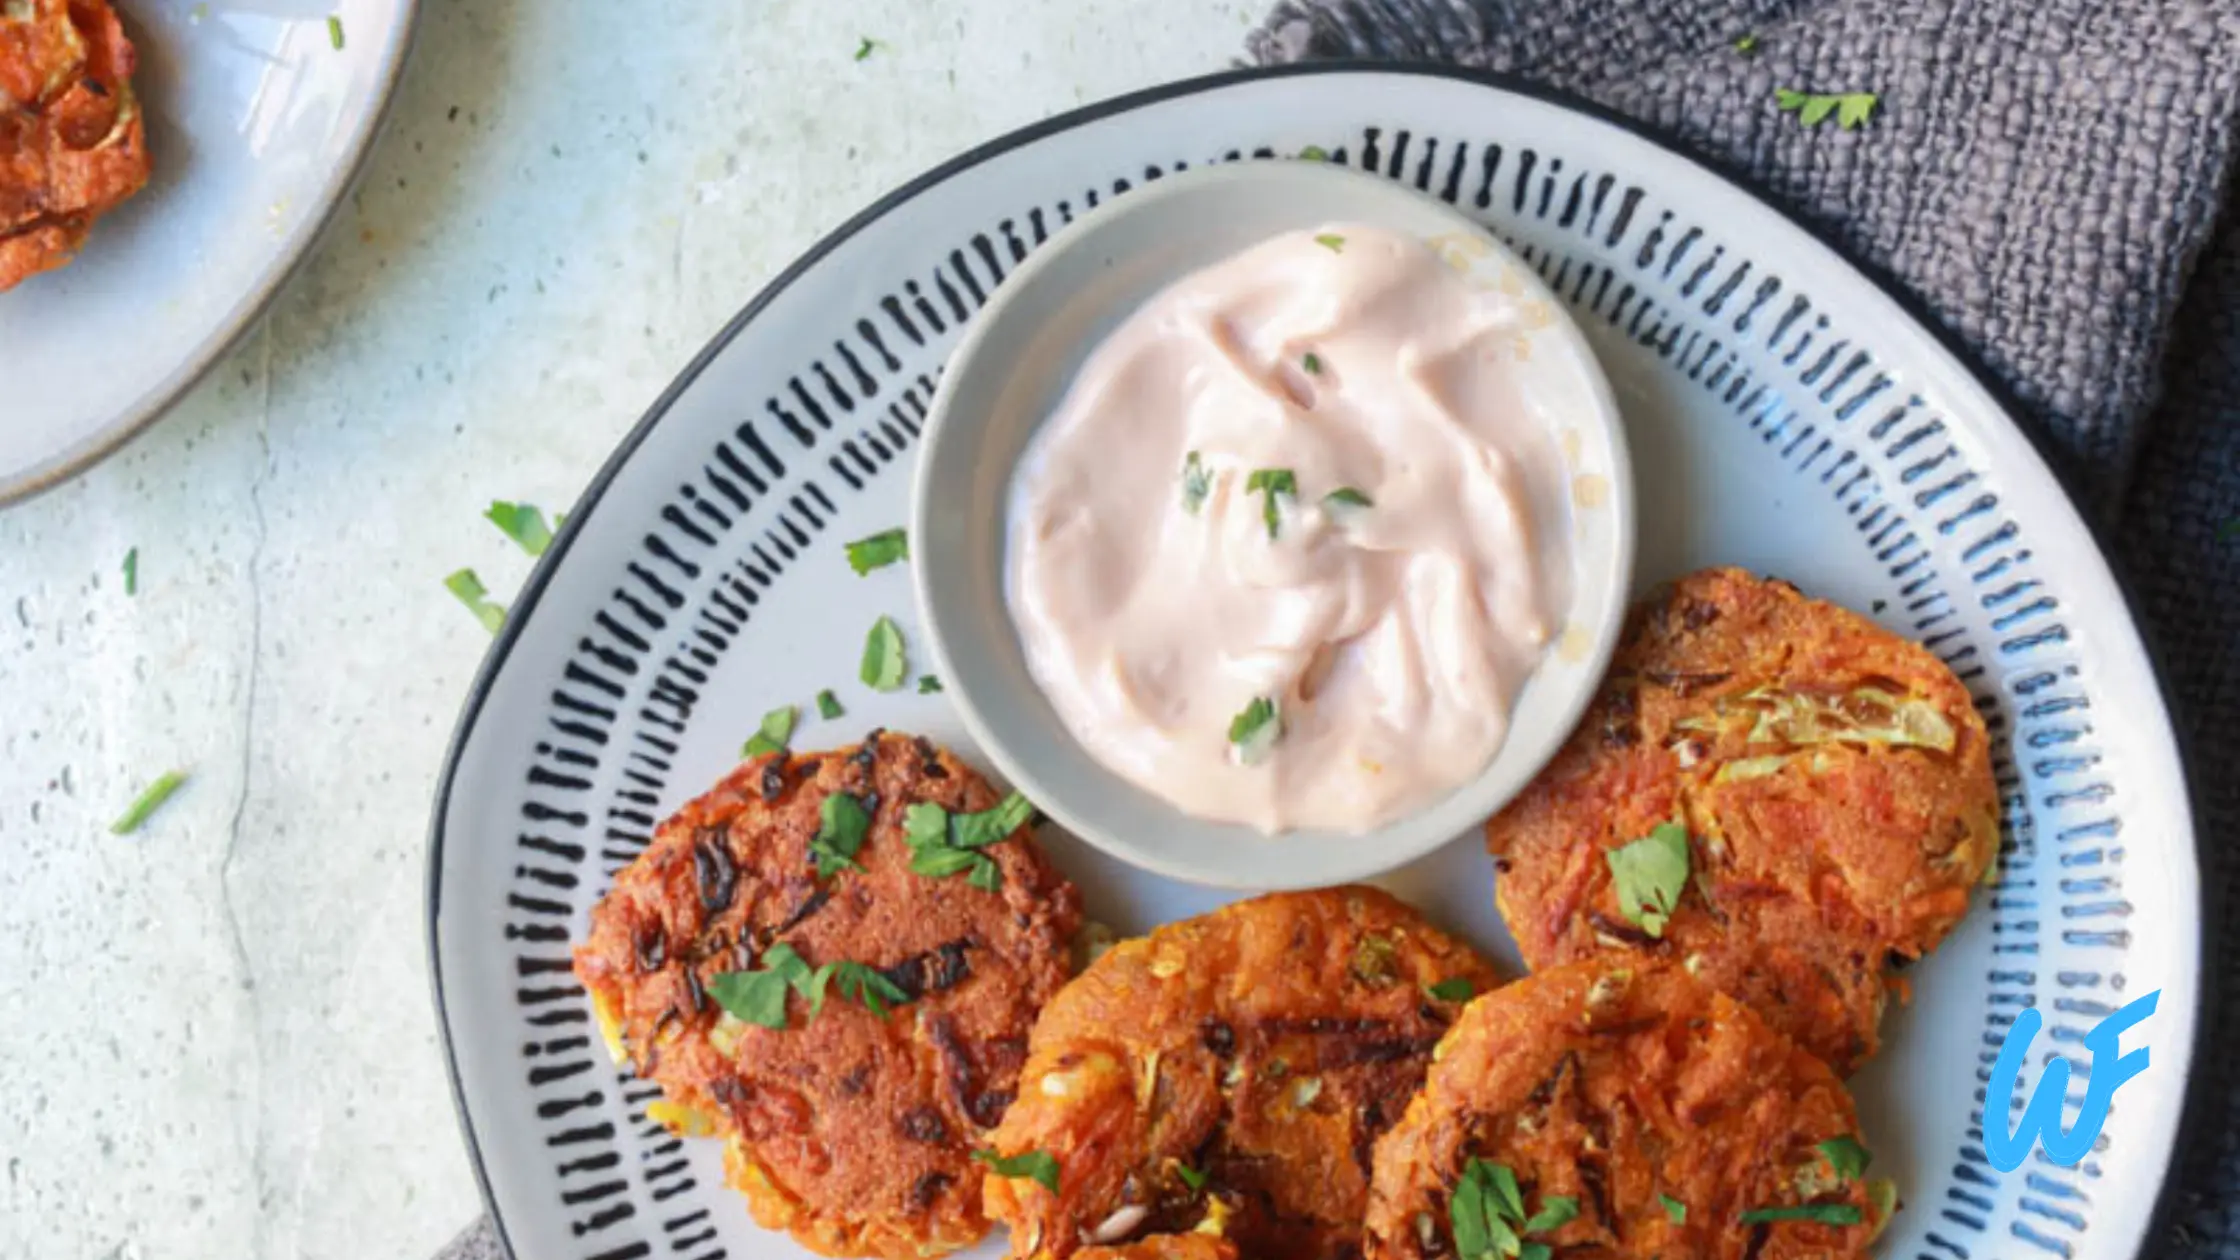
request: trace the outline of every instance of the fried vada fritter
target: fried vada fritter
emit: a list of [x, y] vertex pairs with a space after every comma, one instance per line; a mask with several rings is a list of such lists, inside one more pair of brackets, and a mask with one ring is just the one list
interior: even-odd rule
[[142, 115], [130, 84], [137, 56], [107, 0], [12, 0], [0, 6], [0, 292], [33, 274], [67, 264], [90, 231], [94, 221], [143, 187], [150, 171]]
[[1497, 983], [1492, 967], [1394, 898], [1373, 888], [1352, 887], [1256, 898], [1116, 944], [1054, 998], [1037, 1023], [1018, 1099], [992, 1139], [1002, 1157], [1048, 1156], [1056, 1164], [1057, 1193], [1030, 1177], [989, 1176], [987, 1210], [1010, 1225], [1013, 1255], [1058, 1260], [1093, 1242], [1112, 1244], [1143, 1234], [1182, 1234], [1210, 1218], [1241, 1255], [1258, 1260], [1328, 1260], [1356, 1254], [1373, 1144], [1419, 1085], [1434, 1046], [1468, 997]]
[[[1853, 1101], [1831, 1069], [1741, 1005], [1668, 963], [1599, 957], [1537, 973], [1471, 1004], [1442, 1043], [1423, 1090], [1376, 1148], [1374, 1184], [1367, 1213], [1366, 1260], [1475, 1259], [1476, 1240], [1457, 1231], [1491, 1212], [1538, 1254], [1674, 1260], [1831, 1260], [1862, 1255], [1892, 1209], [1886, 1183], [1866, 1183]], [[1493, 1205], [1512, 1176], [1514, 1195], [1505, 1210]]]
[[[918, 1259], [972, 1243], [985, 1233], [980, 1167], [970, 1159], [1012, 1100], [1035, 1015], [1066, 980], [1080, 915], [1078, 892], [1044, 858], [1024, 826], [976, 851], [992, 861], [994, 891], [984, 869], [915, 874], [905, 813], [926, 802], [963, 816], [992, 809], [999, 797], [980, 775], [925, 740], [875, 732], [858, 749], [755, 757], [668, 820], [593, 911], [589, 936], [575, 952], [575, 970], [639, 1075], [660, 1083], [669, 1101], [658, 1119], [725, 1137], [727, 1170], [763, 1226], [785, 1230], [820, 1253]], [[776, 990], [782, 1029], [738, 1019], [718, 1003], [722, 975], [776, 969], [790, 948], [803, 971], [835, 964], [864, 964], [885, 982], [864, 980], [852, 999], [845, 974], [820, 989], [821, 1008], [800, 991]], [[870, 819], [858, 847], [830, 840], [813, 862], [813, 843], [850, 801]], [[883, 1016], [860, 995], [884, 992]]]
[[[1729, 568], [1693, 573], [1635, 612], [1602, 691], [1566, 747], [1530, 788], [1487, 824], [1487, 846], [1497, 860], [1499, 907], [1530, 967], [1552, 966], [1600, 952], [1671, 960], [1756, 1009], [1769, 1023], [1847, 1074], [1875, 1053], [1890, 974], [1933, 950], [1961, 918], [1998, 848], [1998, 809], [1985, 726], [1962, 683], [1930, 652], [1838, 607], [1804, 597], [1792, 586]], [[1623, 905], [1608, 855], [1676, 820], [1687, 830], [1688, 878], [1664, 921]]]

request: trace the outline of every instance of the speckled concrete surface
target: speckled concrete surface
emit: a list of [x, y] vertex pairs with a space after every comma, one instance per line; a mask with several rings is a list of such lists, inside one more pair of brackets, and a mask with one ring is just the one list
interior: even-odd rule
[[[425, 815], [445, 739], [487, 637], [439, 585], [444, 573], [472, 564], [502, 600], [528, 563], [477, 516], [492, 497], [564, 507], [628, 426], [717, 327], [802, 249], [886, 189], [975, 142], [1069, 106], [1229, 63], [1258, 0], [771, 0], [651, 8], [576, 0], [432, 0], [389, 130], [350, 206], [256, 333], [164, 422], [109, 464], [62, 490], [0, 514], [0, 1257], [48, 1260], [425, 1256], [479, 1210], [458, 1139], [425, 986], [421, 888]], [[138, 836], [113, 838], [105, 828], [149, 777], [176, 766], [194, 778]], [[139, 548], [139, 595], [124, 596], [118, 564]]]

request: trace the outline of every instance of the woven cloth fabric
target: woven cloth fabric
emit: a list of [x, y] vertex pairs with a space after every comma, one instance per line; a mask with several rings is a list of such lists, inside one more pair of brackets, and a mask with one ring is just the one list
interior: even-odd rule
[[[2240, 834], [2240, 219], [2230, 203], [2240, 108], [2240, 4], [2139, 0], [1283, 0], [1247, 44], [1260, 63], [1343, 56], [1441, 61], [1505, 72], [1579, 94], [1644, 122], [1742, 176], [1920, 300], [2007, 390], [2101, 532], [2159, 660], [2191, 768], [2205, 881], [2207, 1036], [2196, 1064], [2187, 1146], [2179, 1155], [2166, 1237], [2149, 1241], [2146, 1255], [2240, 1258], [2240, 1071], [2216, 1048], [2221, 1033], [2240, 1029], [2240, 906], [2230, 845]], [[1879, 93], [1880, 110], [1863, 130], [1807, 129], [1775, 107], [1779, 89]]]
[[[1459, 63], [1542, 81], [1633, 116], [1735, 171], [1919, 298], [2007, 389], [2102, 531], [2158, 656], [2192, 767], [2210, 924], [2240, 920], [2225, 839], [2240, 837], [2240, 216], [2225, 216], [2240, 121], [2240, 5], [2163, 0], [1283, 0], [1247, 43], [1256, 62], [1359, 56]], [[2167, 1238], [2150, 1241], [2147, 1254], [2240, 1260], [2240, 1074], [2214, 1051], [2197, 1060], [2190, 1144], [2179, 1160]], [[1772, 103], [1782, 89], [1878, 92], [1881, 108], [1864, 130], [1805, 129]], [[2240, 1027], [2240, 922], [2206, 961], [2210, 1035]], [[485, 1223], [467, 1231], [437, 1260], [504, 1260]]]

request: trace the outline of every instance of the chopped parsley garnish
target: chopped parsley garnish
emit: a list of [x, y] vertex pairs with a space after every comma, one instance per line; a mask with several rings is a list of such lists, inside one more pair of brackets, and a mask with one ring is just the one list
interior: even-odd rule
[[1847, 1135], [1833, 1138], [1818, 1144], [1818, 1149], [1840, 1181], [1849, 1182], [1861, 1178], [1872, 1160], [1872, 1153], [1854, 1138]]
[[137, 595], [137, 546], [128, 550], [122, 564], [122, 571], [124, 586], [124, 592], [128, 597]]
[[533, 557], [542, 555], [554, 537], [540, 509], [532, 504], [493, 501], [484, 516], [527, 554]]
[[941, 693], [944, 689], [942, 683], [936, 675], [920, 675], [917, 685], [917, 691], [920, 695]]
[[1842, 1203], [1838, 1204], [1809, 1204], [1790, 1207], [1770, 1207], [1753, 1209], [1743, 1212], [1739, 1218], [1741, 1223], [1748, 1224], [1789, 1221], [1805, 1221], [1838, 1226], [1856, 1225], [1862, 1220], [1862, 1214], [1855, 1204]]
[[1211, 472], [1202, 462], [1199, 452], [1193, 450], [1187, 454], [1183, 472], [1183, 505], [1186, 511], [1193, 514], [1198, 512], [1210, 491], [1212, 477]]
[[1192, 1167], [1178, 1162], [1175, 1167], [1176, 1174], [1191, 1191], [1202, 1190], [1208, 1181], [1208, 1174]]
[[995, 861], [979, 850], [1009, 837], [1033, 817], [1033, 805], [1022, 795], [1013, 791], [991, 809], [970, 814], [952, 814], [937, 803], [924, 802], [911, 804], [905, 811], [905, 841], [912, 850], [911, 871], [924, 877], [941, 878], [965, 873], [971, 886], [991, 893], [1001, 888], [1001, 872]]
[[1305, 371], [1310, 374], [1320, 375], [1322, 368], [1320, 357], [1312, 352], [1307, 352], [1303, 357], [1303, 366]]
[[747, 740], [742, 750], [742, 759], [785, 750], [797, 721], [797, 708], [791, 704], [769, 710], [761, 720], [758, 731]]
[[1801, 124], [1807, 128], [1815, 127], [1832, 115], [1843, 130], [1857, 130], [1871, 118], [1880, 103], [1878, 94], [1870, 92], [1828, 93], [1812, 93], [1783, 88], [1776, 91], [1776, 104], [1779, 111], [1796, 113]]
[[1280, 738], [1282, 727], [1278, 706], [1267, 697], [1255, 697], [1232, 719], [1228, 731], [1228, 741], [1238, 749], [1240, 757], [1247, 765], [1255, 762]]
[[1321, 234], [1314, 237], [1315, 242], [1336, 253], [1342, 253], [1345, 243], [1345, 238], [1338, 234]]
[[816, 698], [816, 704], [821, 717], [827, 720], [837, 719], [843, 716], [845, 711], [832, 690], [826, 689], [819, 692]]
[[1736, 52], [1745, 57], [1754, 55], [1759, 46], [1759, 37], [1753, 33], [1747, 33], [1734, 40], [1732, 45]]
[[345, 37], [342, 19], [339, 15], [329, 15], [326, 20], [327, 30], [332, 48], [339, 51], [345, 47]]
[[1012, 1179], [1031, 1179], [1053, 1194], [1059, 1191], [1060, 1170], [1058, 1161], [1048, 1153], [1036, 1150], [1028, 1150], [1012, 1156], [1003, 1156], [992, 1149], [974, 1150], [972, 1158], [989, 1166], [996, 1175]]
[[120, 836], [132, 834], [185, 783], [187, 776], [183, 771], [166, 771], [146, 788], [110, 826], [111, 833]]
[[907, 531], [899, 526], [846, 544], [847, 559], [854, 572], [860, 576], [908, 558]]
[[1311, 144], [1301, 149], [1297, 155], [1300, 160], [1323, 161], [1331, 160], [1328, 152], [1320, 146]]
[[841, 996], [856, 1002], [883, 1019], [888, 1013], [888, 1003], [905, 1004], [910, 1000], [910, 994], [877, 969], [860, 962], [842, 961], [828, 966], [833, 968], [833, 981]]
[[854, 55], [854, 61], [862, 62], [871, 56], [874, 50], [882, 45], [871, 37], [863, 36]]
[[820, 827], [810, 844], [811, 857], [821, 871], [829, 873], [843, 866], [861, 869], [855, 858], [868, 832], [871, 818], [860, 800], [846, 792], [833, 792], [826, 796], [820, 805]]
[[1605, 853], [1622, 914], [1654, 938], [1661, 938], [1669, 916], [1674, 912], [1690, 873], [1689, 837], [1685, 827], [1675, 821], [1657, 825], [1648, 836]]
[[898, 626], [889, 616], [881, 615], [867, 634], [859, 675], [863, 682], [877, 691], [890, 692], [900, 688], [907, 673], [903, 639]]
[[1279, 495], [1296, 497], [1296, 477], [1291, 469], [1258, 469], [1249, 473], [1246, 484], [1246, 493], [1261, 493], [1264, 500], [1263, 517], [1269, 538], [1273, 540], [1279, 536], [1280, 513], [1277, 501]]
[[1373, 500], [1363, 492], [1351, 486], [1344, 486], [1330, 492], [1324, 496], [1322, 501], [1325, 507], [1337, 506], [1369, 508], [1374, 506]]
[[762, 970], [722, 973], [707, 983], [707, 992], [733, 1017], [767, 1028], [785, 1029], [787, 992], [797, 993], [809, 1004], [811, 1018], [821, 1013], [827, 990], [836, 986], [842, 997], [856, 1002], [884, 1019], [890, 1003], [907, 1003], [910, 995], [874, 967], [859, 962], [840, 960], [812, 969], [791, 946], [781, 942], [771, 945], [764, 953]]
[[967, 848], [979, 848], [1007, 838], [1033, 817], [1034, 808], [1031, 802], [1018, 792], [1012, 792], [991, 809], [977, 813], [956, 815], [954, 819], [957, 845]]
[[1475, 985], [1466, 977], [1453, 977], [1425, 987], [1425, 992], [1433, 999], [1446, 1002], [1466, 1002], [1475, 996]]
[[1507, 1166], [1473, 1157], [1468, 1161], [1449, 1201], [1450, 1222], [1458, 1260], [1503, 1260], [1504, 1256], [1524, 1260], [1547, 1260], [1553, 1250], [1547, 1243], [1526, 1241], [1525, 1236], [1557, 1229], [1578, 1216], [1578, 1201], [1571, 1196], [1545, 1195], [1538, 1211], [1526, 1217], [1523, 1198], [1514, 1174]]
[[448, 576], [443, 584], [479, 619], [487, 631], [494, 634], [501, 628], [506, 614], [505, 607], [490, 600], [486, 588], [472, 569], [461, 569]]
[[1659, 1192], [1658, 1199], [1669, 1219], [1675, 1224], [1686, 1224], [1687, 1208], [1685, 1204], [1670, 1196]]

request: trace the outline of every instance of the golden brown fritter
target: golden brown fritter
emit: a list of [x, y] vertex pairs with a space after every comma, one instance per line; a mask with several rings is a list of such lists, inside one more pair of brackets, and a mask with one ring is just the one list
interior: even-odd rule
[[[596, 908], [574, 965], [603, 1019], [614, 1024], [638, 1074], [658, 1082], [673, 1103], [664, 1118], [683, 1128], [707, 1127], [727, 1140], [726, 1167], [759, 1221], [825, 1254], [918, 1258], [972, 1243], [985, 1233], [980, 1168], [969, 1158], [1010, 1104], [1036, 1012], [1065, 982], [1080, 914], [1078, 892], [1051, 867], [1022, 826], [978, 852], [991, 860], [1001, 886], [985, 892], [968, 871], [934, 876], [913, 873], [905, 811], [929, 801], [959, 815], [989, 810], [999, 799], [982, 777], [926, 741], [875, 732], [859, 749], [754, 758], [667, 821]], [[884, 975], [891, 1009], [882, 1019], [837, 976], [825, 982], [818, 1011], [801, 991], [778, 992], [783, 1029], [747, 1022], [718, 1005], [733, 983], [718, 977], [777, 968], [785, 946], [808, 968], [862, 963]], [[849, 862], [811, 859], [825, 811], [850, 801], [862, 806], [871, 824]]]
[[[1770, 1023], [1847, 1074], [1875, 1053], [1890, 974], [1931, 951], [1960, 919], [1998, 847], [1998, 812], [1984, 725], [1963, 685], [1928, 650], [1780, 582], [1725, 568], [1693, 574], [1635, 612], [1602, 691], [1567, 746], [1529, 789], [1487, 824], [1487, 845], [1497, 860], [1499, 906], [1529, 966], [1552, 966], [1603, 951], [1673, 961], [1753, 1007]], [[1689, 876], [1667, 923], [1622, 907], [1608, 854], [1675, 820], [1687, 829]]]
[[988, 1212], [1010, 1224], [1013, 1255], [1058, 1260], [1092, 1241], [1119, 1242], [1143, 1233], [1182, 1233], [1211, 1217], [1240, 1254], [1258, 1260], [1327, 1260], [1356, 1254], [1372, 1144], [1418, 1087], [1435, 1043], [1471, 991], [1484, 992], [1498, 980], [1489, 965], [1389, 895], [1369, 887], [1261, 896], [1114, 946], [1057, 996], [1037, 1023], [1019, 1097], [992, 1142], [1004, 1157], [1043, 1153], [1057, 1162], [1059, 1194], [1026, 1177], [989, 1176]]
[[92, 223], [145, 185], [149, 167], [142, 117], [130, 82], [136, 54], [106, 0], [11, 0], [0, 7], [0, 292], [33, 274], [66, 264], [91, 230]]
[[[1853, 1166], [1839, 1171], [1840, 1148], [1859, 1139], [1853, 1101], [1830, 1069], [1738, 1003], [1667, 963], [1599, 957], [1537, 973], [1471, 1004], [1442, 1044], [1423, 1090], [1377, 1147], [1365, 1251], [1368, 1260], [1428, 1260], [1484, 1245], [1468, 1235], [1457, 1245], [1457, 1217], [1481, 1219], [1500, 1196], [1484, 1192], [1513, 1176], [1517, 1196], [1502, 1219], [1526, 1247], [1552, 1248], [1553, 1254], [1667, 1260], [1833, 1260], [1862, 1254], [1892, 1209], [1886, 1184], [1870, 1186]], [[1761, 1209], [1817, 1215], [1819, 1220], [1748, 1221], [1744, 1215]]]

